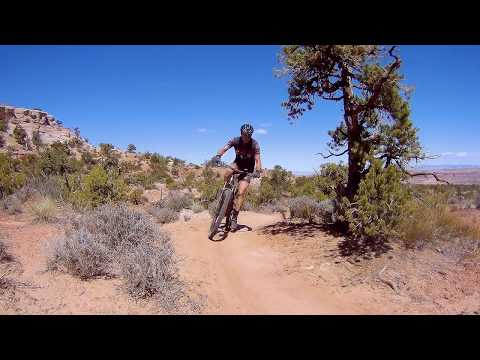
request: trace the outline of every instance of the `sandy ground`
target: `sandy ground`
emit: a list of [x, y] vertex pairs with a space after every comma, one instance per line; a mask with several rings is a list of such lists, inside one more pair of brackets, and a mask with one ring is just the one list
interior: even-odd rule
[[[200, 313], [209, 314], [455, 314], [459, 313], [474, 314], [480, 310], [480, 269], [477, 262], [456, 262], [437, 250], [407, 251], [397, 247], [370, 259], [358, 259], [350, 254], [343, 238], [331, 233], [320, 225], [287, 223], [279, 214], [260, 214], [242, 211], [238, 222], [248, 225], [236, 233], [218, 234], [213, 242], [206, 238], [210, 220], [207, 211], [196, 215], [188, 222], [179, 222], [162, 227], [172, 236], [180, 261], [179, 265], [180, 273], [192, 293], [201, 296], [204, 305]], [[46, 271], [46, 245], [62, 232], [60, 225], [34, 224], [28, 215], [8, 216], [0, 213], [0, 231], [15, 261], [1, 266], [12, 271], [10, 276], [18, 285], [14, 296], [0, 296], [0, 314], [164, 314], [154, 301], [135, 302], [125, 294], [118, 279], [103, 279], [83, 281], [66, 274]]]

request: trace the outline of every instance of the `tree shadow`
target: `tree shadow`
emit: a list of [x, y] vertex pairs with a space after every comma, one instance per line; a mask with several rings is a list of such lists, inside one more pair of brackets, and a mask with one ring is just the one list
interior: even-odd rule
[[333, 225], [316, 223], [294, 223], [286, 221], [282, 221], [275, 224], [265, 226], [261, 229], [261, 233], [265, 235], [277, 235], [282, 234], [290, 236], [297, 238], [308, 237], [314, 237], [320, 233], [325, 233], [332, 236], [337, 237], [342, 236], [341, 230]]
[[312, 223], [296, 223], [284, 221], [274, 224], [265, 226], [260, 230], [263, 235], [276, 235], [283, 234], [297, 239], [308, 238], [313, 238], [320, 234], [326, 234], [339, 239], [337, 248], [334, 252], [343, 257], [362, 257], [365, 259], [370, 259], [373, 257], [378, 257], [393, 249], [388, 243], [388, 241], [372, 240], [360, 240], [347, 236], [345, 228], [334, 224]]
[[386, 240], [366, 239], [357, 239], [350, 237], [344, 237], [344, 239], [339, 242], [338, 247], [339, 252], [340, 256], [345, 257], [361, 257], [366, 260], [369, 260], [375, 257], [379, 257], [393, 249]]

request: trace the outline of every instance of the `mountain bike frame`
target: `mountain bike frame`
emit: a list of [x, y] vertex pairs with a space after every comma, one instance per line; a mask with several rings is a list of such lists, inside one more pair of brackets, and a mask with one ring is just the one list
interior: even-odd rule
[[241, 170], [236, 169], [230, 166], [226, 166], [233, 171], [233, 173], [220, 191], [217, 197], [217, 205], [215, 209], [209, 233], [209, 237], [211, 240], [219, 228], [220, 224], [224, 217], [226, 217], [225, 228], [228, 232], [230, 228], [231, 218], [231, 214], [233, 207], [234, 201], [236, 198], [238, 193], [239, 179], [238, 181], [239, 176], [244, 174], [249, 175], [254, 175], [254, 173], [249, 172], [247, 169]]

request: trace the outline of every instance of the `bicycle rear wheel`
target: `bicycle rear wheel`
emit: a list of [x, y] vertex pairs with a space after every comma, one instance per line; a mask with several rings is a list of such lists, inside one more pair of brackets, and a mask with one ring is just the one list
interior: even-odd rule
[[217, 206], [217, 210], [214, 217], [212, 219], [211, 225], [209, 231], [208, 238], [211, 240], [218, 230], [222, 220], [224, 218], [232, 200], [233, 193], [231, 189], [225, 189], [221, 195], [219, 203]]

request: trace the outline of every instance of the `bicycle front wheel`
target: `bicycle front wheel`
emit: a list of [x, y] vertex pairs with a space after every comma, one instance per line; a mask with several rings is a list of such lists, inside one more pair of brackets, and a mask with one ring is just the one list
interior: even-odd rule
[[225, 216], [228, 208], [232, 200], [233, 194], [231, 189], [225, 189], [222, 194], [218, 205], [217, 206], [217, 210], [212, 219], [208, 237], [211, 240], [218, 230], [219, 226], [220, 226], [221, 222]]

